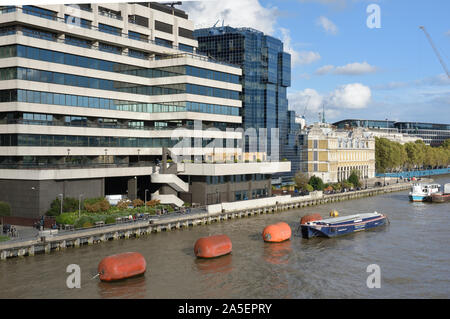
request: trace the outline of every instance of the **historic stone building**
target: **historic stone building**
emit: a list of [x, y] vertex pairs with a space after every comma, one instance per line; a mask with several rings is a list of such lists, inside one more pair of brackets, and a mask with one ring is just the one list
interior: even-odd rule
[[326, 183], [331, 183], [343, 181], [349, 177], [352, 171], [357, 171], [361, 179], [373, 178], [375, 175], [375, 140], [373, 134], [367, 130], [362, 128], [356, 128], [352, 130], [339, 130], [330, 125], [323, 123], [316, 123], [306, 130], [303, 136], [302, 151], [302, 159], [301, 171], [307, 173], [308, 177], [315, 176], [319, 177]]

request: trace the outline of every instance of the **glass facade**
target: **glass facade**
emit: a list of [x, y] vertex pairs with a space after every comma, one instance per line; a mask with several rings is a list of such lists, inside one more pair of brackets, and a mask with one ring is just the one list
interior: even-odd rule
[[[288, 112], [287, 88], [291, 82], [290, 75], [291, 61], [290, 54], [283, 51], [283, 43], [278, 39], [265, 35], [261, 32], [248, 28], [214, 27], [212, 28], [194, 30], [194, 35], [198, 42], [198, 51], [219, 61], [239, 65], [242, 69], [242, 92], [240, 97], [243, 103], [241, 111], [243, 122], [244, 130], [253, 128], [258, 132], [262, 129], [267, 129], [267, 141], [264, 146], [260, 144], [259, 151], [266, 152], [270, 156], [273, 142], [274, 148], [279, 147], [279, 160], [289, 157], [293, 161], [299, 162], [299, 158], [292, 154], [295, 137], [295, 129], [299, 130], [299, 126], [290, 120]], [[271, 129], [279, 129], [279, 141], [271, 141]], [[281, 174], [288, 179], [292, 177], [295, 171], [291, 173]]]
[[[237, 84], [239, 84], [239, 76], [227, 73], [205, 69], [188, 65], [184, 66], [177, 66], [161, 68], [147, 68], [93, 58], [66, 53], [50, 50], [21, 45], [0, 46], [0, 58], [5, 58], [18, 56], [19, 57], [69, 65], [86, 68], [105, 71], [125, 74], [142, 77], [151, 78], [186, 75]], [[90, 41], [70, 36], [65, 36], [65, 43], [83, 47], [91, 47]], [[105, 51], [116, 53], [122, 48], [99, 43], [101, 47]], [[147, 53], [131, 49], [129, 49], [129, 56], [143, 58], [144, 55], [148, 57]]]
[[426, 144], [430, 144], [432, 146], [440, 146], [446, 139], [450, 139], [450, 124], [425, 123], [417, 122], [400, 122], [384, 120], [346, 119], [332, 124], [339, 128], [354, 127], [363, 127], [371, 129], [393, 129], [398, 131], [398, 132], [416, 136], [422, 138]]
[[102, 98], [67, 94], [61, 94], [48, 92], [17, 89], [10, 90], [0, 90], [0, 102], [22, 102], [82, 107], [133, 112], [155, 113], [166, 112], [195, 112], [239, 116], [239, 108], [227, 106], [183, 101], [182, 102], [160, 103], [141, 103], [141, 102]]
[[172, 84], [156, 86], [149, 86], [117, 81], [101, 79], [62, 73], [20, 67], [0, 68], [0, 80], [10, 80], [14, 79], [32, 81], [65, 85], [81, 87], [104, 90], [122, 92], [143, 95], [166, 95], [188, 93], [188, 94], [203, 95], [237, 100], [240, 92], [223, 89], [190, 84]]

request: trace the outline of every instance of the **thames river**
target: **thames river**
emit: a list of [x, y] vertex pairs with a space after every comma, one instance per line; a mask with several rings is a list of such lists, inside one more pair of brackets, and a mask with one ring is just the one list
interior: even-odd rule
[[[21, 258], [12, 258], [0, 262], [0, 298], [227, 298], [396, 298], [450, 298], [450, 203], [413, 203], [408, 201], [408, 190], [378, 196], [287, 211], [277, 214], [263, 215], [150, 235], [135, 239], [112, 241], [97, 245], [68, 248], [64, 251]], [[337, 210], [341, 216], [345, 215], [377, 211], [388, 215], [390, 223], [381, 228], [330, 239], [323, 238], [303, 239], [298, 230], [300, 217], [310, 213], [319, 213], [326, 218], [331, 210]], [[147, 271], [144, 276], [115, 283], [101, 283], [95, 276], [98, 264], [103, 257], [129, 251], [141, 252], [147, 262]], [[197, 238], [224, 233], [230, 237], [233, 247], [232, 254], [211, 260], [198, 260], [192, 251]], [[277, 244], [264, 243], [261, 234], [265, 226], [280, 221], [288, 222], [294, 232], [290, 241]], [[78, 264], [81, 270], [81, 288], [69, 289], [66, 284], [67, 276], [66, 267], [71, 264]], [[380, 271], [380, 288], [369, 288], [366, 281], [373, 272], [367, 272], [367, 266], [377, 264]], [[449, 175], [434, 180], [441, 184], [450, 181]]]

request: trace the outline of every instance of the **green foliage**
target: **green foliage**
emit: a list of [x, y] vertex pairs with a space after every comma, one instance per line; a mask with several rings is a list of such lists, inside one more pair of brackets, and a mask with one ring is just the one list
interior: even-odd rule
[[112, 216], [107, 216], [104, 221], [106, 225], [107, 224], [112, 224], [116, 222], [116, 217]]
[[99, 198], [89, 198], [84, 201], [84, 206], [85, 210], [91, 213], [104, 212], [108, 211], [110, 209], [110, 205], [106, 198], [102, 197], [97, 197]]
[[324, 186], [324, 184], [321, 178], [316, 176], [312, 176], [309, 180], [308, 184], [312, 186], [314, 190], [323, 190]]
[[68, 224], [73, 225], [78, 217], [79, 216], [75, 213], [73, 212], [71, 213], [65, 213], [61, 214], [56, 217], [56, 223], [64, 225]]
[[306, 187], [306, 191], [310, 192], [314, 191], [313, 185], [312, 187], [310, 184], [307, 184]]
[[309, 181], [307, 175], [304, 173], [300, 171], [299, 171], [295, 174], [294, 178], [294, 182], [296, 186], [299, 190], [306, 190], [306, 186], [307, 186]]
[[353, 188], [354, 187], [353, 183], [352, 183], [348, 181], [343, 181], [342, 184], [342, 188], [349, 189]]
[[357, 171], [352, 171], [348, 179], [348, 182], [352, 184], [352, 185], [356, 187], [360, 187], [361, 185]]
[[[78, 210], [78, 206], [79, 204], [77, 199], [69, 197], [64, 197], [66, 198], [63, 198], [62, 212], [72, 212]], [[46, 213], [47, 216], [56, 216], [60, 215], [61, 211], [61, 201], [59, 197], [52, 201], [50, 208]]]
[[399, 143], [388, 140], [388, 139], [375, 137], [375, 148], [376, 170], [380, 173], [391, 171], [407, 169], [434, 168], [432, 167], [445, 167], [450, 164], [450, 139], [448, 139], [439, 147], [432, 147], [425, 144], [422, 140], [418, 140], [415, 142], [410, 142], [403, 145]]
[[84, 215], [86, 216], [82, 216], [78, 219], [76, 221], [74, 224], [74, 227], [77, 228], [82, 228], [91, 227], [94, 223], [95, 221], [93, 217], [88, 216]]
[[7, 236], [0, 236], [0, 242], [2, 242], [10, 240], [11, 239]]
[[10, 216], [11, 214], [11, 208], [9, 204], [9, 203], [1, 201], [0, 202], [0, 216]]
[[341, 183], [334, 183], [336, 184], [332, 184], [333, 189], [336, 191], [340, 191], [342, 190], [342, 186]]

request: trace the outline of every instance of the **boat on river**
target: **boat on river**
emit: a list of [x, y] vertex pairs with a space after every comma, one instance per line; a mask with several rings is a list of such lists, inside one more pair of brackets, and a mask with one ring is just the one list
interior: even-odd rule
[[442, 191], [435, 193], [431, 195], [431, 201], [440, 203], [450, 201], [450, 183], [447, 183], [442, 186]]
[[441, 185], [437, 184], [425, 184], [415, 183], [411, 186], [411, 190], [409, 193], [409, 197], [410, 201], [418, 202], [427, 201], [431, 201], [431, 198], [432, 194], [439, 192], [440, 188]]
[[368, 213], [351, 215], [326, 219], [309, 221], [301, 224], [301, 232], [303, 238], [322, 237], [333, 237], [365, 230], [385, 225], [387, 220], [387, 216], [376, 211], [373, 213]]

